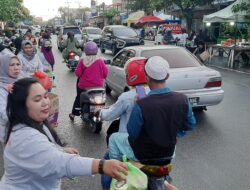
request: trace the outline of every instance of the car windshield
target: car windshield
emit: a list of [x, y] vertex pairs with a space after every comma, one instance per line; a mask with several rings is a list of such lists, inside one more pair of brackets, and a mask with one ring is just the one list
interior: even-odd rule
[[135, 37], [139, 36], [137, 34], [133, 29], [125, 27], [121, 27], [119, 28], [115, 28], [113, 29], [115, 37], [116, 36], [122, 36], [131, 37]]
[[99, 28], [95, 29], [94, 28], [92, 29], [87, 29], [87, 33], [90, 34], [101, 34], [101, 29], [97, 29]]
[[144, 50], [141, 54], [142, 57], [144, 57], [148, 58], [154, 56], [160, 56], [167, 60], [170, 66], [170, 68], [174, 68], [193, 67], [198, 67], [202, 65], [186, 50], [184, 49], [177, 49], [173, 48], [175, 49], [160, 49]]
[[64, 35], [68, 33], [69, 32], [74, 32], [74, 34], [81, 34], [81, 32], [79, 28], [64, 28], [63, 33]]

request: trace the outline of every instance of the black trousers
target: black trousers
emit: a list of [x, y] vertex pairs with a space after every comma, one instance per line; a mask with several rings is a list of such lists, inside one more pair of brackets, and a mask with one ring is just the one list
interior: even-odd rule
[[74, 115], [79, 116], [80, 114], [81, 108], [80, 101], [80, 97], [81, 93], [85, 91], [85, 89], [80, 89], [77, 85], [77, 97], [76, 95], [75, 100], [73, 105], [72, 112], [70, 112]]

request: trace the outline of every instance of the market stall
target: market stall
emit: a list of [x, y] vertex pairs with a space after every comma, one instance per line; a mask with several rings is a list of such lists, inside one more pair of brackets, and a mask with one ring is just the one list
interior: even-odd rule
[[244, 11], [242, 11], [235, 13], [232, 11], [232, 7], [237, 4], [239, 4], [243, 2], [248, 2], [248, 0], [238, 0], [233, 3], [225, 8], [214, 13], [207, 15], [206, 14], [203, 18], [203, 22], [207, 23], [222, 22], [250, 22], [250, 19], [245, 17], [246, 16], [246, 12]]
[[244, 2], [248, 2], [248, 0], [238, 0], [233, 3], [225, 8], [217, 12], [207, 15], [204, 16], [203, 20], [206, 24], [208, 27], [212, 23], [230, 23], [229, 27], [231, 27], [230, 30], [233, 31], [230, 36], [229, 36], [225, 39], [223, 39], [220, 43], [219, 41], [221, 40], [217, 40], [217, 44], [210, 46], [209, 51], [210, 59], [209, 59], [211, 62], [211, 58], [218, 52], [223, 55], [224, 52], [227, 55], [228, 59], [228, 67], [230, 68], [234, 68], [236, 64], [235, 62], [241, 58], [245, 57], [246, 58], [250, 60], [250, 42], [247, 42], [246, 39], [245, 35], [242, 34], [238, 27], [240, 23], [250, 23], [250, 18], [246, 17], [246, 13], [245, 11], [241, 11], [236, 13], [232, 11], [233, 6]]
[[144, 11], [138, 11], [133, 13], [132, 13], [128, 16], [127, 21], [127, 26], [129, 26], [130, 27], [133, 22], [135, 24], [141, 17], [145, 15]]
[[147, 23], [161, 23], [165, 22], [165, 21], [155, 16], [142, 16], [136, 23], [137, 26], [142, 26]]

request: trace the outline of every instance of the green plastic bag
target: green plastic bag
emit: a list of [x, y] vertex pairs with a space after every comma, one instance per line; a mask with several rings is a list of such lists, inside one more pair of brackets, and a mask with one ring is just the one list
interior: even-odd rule
[[127, 160], [124, 156], [123, 161], [127, 164], [128, 168], [128, 174], [126, 177], [126, 181], [117, 181], [116, 179], [112, 179], [110, 190], [147, 190], [148, 180], [147, 176], [139, 169], [129, 162], [127, 162]]

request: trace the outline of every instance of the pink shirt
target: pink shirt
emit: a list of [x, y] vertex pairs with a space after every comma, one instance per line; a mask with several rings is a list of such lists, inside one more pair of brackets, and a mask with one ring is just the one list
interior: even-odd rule
[[84, 65], [84, 61], [85, 60], [81, 59], [75, 71], [76, 76], [79, 78], [78, 87], [81, 89], [91, 88], [98, 87], [104, 87], [104, 81], [108, 74], [108, 70], [106, 65], [105, 64], [103, 59], [97, 59], [91, 66], [87, 67]]

